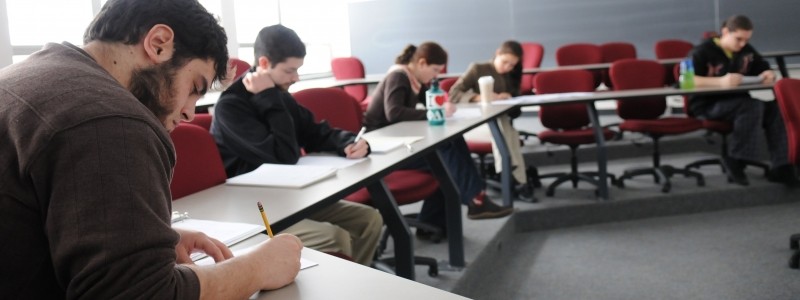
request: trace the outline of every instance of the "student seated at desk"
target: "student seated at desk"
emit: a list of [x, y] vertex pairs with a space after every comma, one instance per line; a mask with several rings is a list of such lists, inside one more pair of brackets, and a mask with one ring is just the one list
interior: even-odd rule
[[[81, 47], [65, 42], [60, 44], [50, 43], [23, 61], [0, 70], [0, 180], [0, 235], [4, 240], [0, 255], [5, 260], [0, 271], [0, 296], [5, 299], [243, 299], [261, 289], [275, 289], [291, 283], [299, 272], [301, 244], [296, 237], [284, 234], [256, 246], [253, 252], [234, 258], [225, 245], [198, 232], [171, 229], [169, 181], [176, 161], [174, 148], [168, 133], [180, 122], [193, 119], [195, 104], [213, 82], [224, 78], [228, 57], [224, 29], [196, 0], [147, 1], [135, 0], [108, 0], [90, 24]], [[195, 266], [190, 259], [191, 252], [205, 252], [220, 263], [213, 266]]]
[[[728, 147], [728, 155], [725, 160], [728, 176], [734, 182], [741, 185], [748, 185], [748, 180], [744, 172], [744, 160], [754, 161], [758, 159], [758, 145], [752, 142], [757, 139], [761, 129], [765, 132], [771, 159], [771, 168], [767, 177], [768, 181], [779, 182], [789, 185], [798, 185], [798, 180], [795, 167], [788, 162], [787, 136], [780, 111], [775, 101], [765, 102], [752, 98], [748, 92], [695, 96], [690, 97], [690, 110], [700, 118], [727, 120], [733, 122], [733, 131], [730, 135], [730, 143]], [[720, 37], [710, 38], [694, 48], [690, 54], [695, 70], [695, 86], [700, 87], [736, 87], [742, 82], [743, 76], [760, 76], [762, 83], [774, 83], [775, 75], [768, 64], [749, 42], [753, 32], [753, 23], [744, 15], [735, 15], [728, 18], [722, 25]]]
[[[492, 100], [501, 100], [519, 96], [522, 72], [521, 60], [523, 56], [522, 46], [517, 41], [506, 41], [496, 50], [494, 58], [488, 62], [470, 64], [467, 70], [456, 82], [449, 91], [449, 100], [454, 103], [461, 103], [480, 102], [481, 98], [478, 79], [484, 76], [491, 76], [494, 80]], [[498, 117], [498, 124], [502, 132], [511, 157], [512, 175], [517, 183], [525, 185], [522, 191], [523, 197], [532, 198], [533, 187], [526, 185], [528, 181], [525, 164], [520, 148], [520, 140], [518, 131], [513, 127], [511, 119], [518, 117], [522, 113], [518, 108], [506, 115]], [[502, 158], [494, 141], [492, 147], [494, 157]], [[495, 159], [495, 170], [502, 170], [502, 159]]]
[[[368, 130], [374, 130], [400, 121], [426, 120], [426, 109], [417, 109], [417, 104], [424, 103], [425, 84], [430, 82], [438, 74], [447, 62], [447, 54], [441, 46], [432, 42], [425, 42], [418, 47], [411, 45], [407, 46], [389, 70], [388, 74], [377, 86], [368, 107], [364, 122]], [[514, 208], [498, 206], [490, 200], [485, 191], [485, 184], [471, 158], [463, 137], [459, 137], [439, 148], [446, 165], [456, 184], [461, 196], [461, 203], [468, 205], [468, 217], [472, 219], [498, 218], [509, 215]], [[443, 195], [437, 191], [435, 198], [425, 199], [419, 217], [421, 221], [445, 227], [445, 219]], [[428, 169], [428, 163], [421, 159], [404, 167], [411, 169]], [[454, 112], [455, 106], [448, 102], [445, 105], [448, 116]], [[417, 234], [423, 236], [428, 234], [417, 229]]]
[[[310, 111], [298, 104], [287, 90], [298, 78], [298, 70], [303, 64], [306, 53], [305, 46], [294, 31], [281, 25], [274, 25], [262, 29], [258, 34], [254, 47], [256, 62], [253, 71], [239, 79], [223, 92], [215, 106], [211, 132], [219, 148], [228, 178], [252, 171], [264, 163], [296, 164], [301, 155], [301, 148], [309, 152], [333, 152], [349, 158], [362, 158], [370, 153], [369, 145], [363, 139], [354, 143], [355, 133], [332, 128], [326, 123], [317, 123]], [[306, 247], [325, 252], [338, 252], [352, 257], [358, 263], [370, 265], [374, 256], [383, 223], [380, 214], [372, 207], [347, 201], [340, 201], [283, 231], [299, 236]]]

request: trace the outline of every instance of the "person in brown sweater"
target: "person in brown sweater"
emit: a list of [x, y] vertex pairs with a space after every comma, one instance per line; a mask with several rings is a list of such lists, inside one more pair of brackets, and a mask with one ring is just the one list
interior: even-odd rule
[[[0, 272], [0, 296], [13, 299], [108, 299], [112, 298], [181, 299], [222, 299], [245, 298], [260, 289], [278, 288], [292, 282], [299, 269], [300, 241], [294, 236], [282, 235], [256, 246], [253, 252], [235, 258], [223, 244], [198, 232], [172, 230], [171, 225], [171, 204], [169, 184], [176, 157], [168, 134], [179, 122], [193, 119], [195, 103], [213, 82], [224, 78], [228, 58], [225, 33], [214, 18], [195, 0], [109, 0], [86, 30], [82, 48], [67, 43], [47, 45], [24, 61], [0, 70], [0, 182], [0, 234], [5, 241], [0, 254], [6, 261]], [[189, 254], [197, 251], [204, 251], [220, 263], [201, 267], [190, 263]]]
[[[429, 83], [438, 74], [447, 62], [447, 54], [437, 43], [427, 42], [419, 46], [409, 45], [397, 59], [387, 75], [377, 86], [365, 116], [364, 123], [369, 131], [404, 121], [425, 120], [427, 111], [423, 108], [417, 108], [418, 103], [424, 104], [425, 84]], [[468, 218], [473, 219], [482, 219], [503, 217], [511, 214], [514, 208], [497, 206], [485, 193], [485, 184], [471, 158], [462, 136], [439, 147], [443, 162], [452, 176], [461, 196], [461, 203], [468, 205]], [[419, 215], [421, 221], [444, 227], [444, 202], [442, 193], [436, 193], [433, 197], [425, 200]], [[429, 167], [423, 159], [403, 167], [410, 169], [428, 169]], [[449, 102], [445, 102], [446, 115], [450, 116], [456, 108]], [[427, 232], [417, 230], [418, 236], [427, 236]]]

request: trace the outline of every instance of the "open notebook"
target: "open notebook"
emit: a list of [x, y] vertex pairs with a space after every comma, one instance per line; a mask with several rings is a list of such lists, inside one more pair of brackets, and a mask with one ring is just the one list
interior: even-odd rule
[[321, 180], [335, 175], [337, 169], [335, 167], [314, 165], [293, 165], [271, 164], [264, 164], [255, 170], [238, 176], [233, 177], [227, 180], [225, 184], [232, 185], [257, 186], [272, 187], [301, 188]]
[[[208, 236], [223, 242], [226, 246], [230, 246], [256, 235], [265, 230], [264, 225], [257, 225], [233, 222], [225, 222], [185, 218], [171, 223], [173, 228], [198, 231], [202, 232]], [[206, 257], [206, 253], [194, 253], [190, 256], [193, 261]]]

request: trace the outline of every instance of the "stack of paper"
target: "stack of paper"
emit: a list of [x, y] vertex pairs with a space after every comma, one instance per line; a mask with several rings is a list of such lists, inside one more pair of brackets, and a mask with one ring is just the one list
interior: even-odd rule
[[227, 180], [226, 184], [231, 185], [257, 186], [274, 187], [301, 188], [331, 176], [335, 175], [336, 168], [329, 166], [307, 165], [264, 164], [252, 172], [233, 177]]
[[368, 142], [370, 146], [372, 153], [385, 153], [393, 150], [398, 148], [402, 146], [407, 146], [412, 144], [417, 141], [422, 140], [425, 136], [415, 136], [393, 137], [386, 137], [383, 136], [379, 137], [367, 137], [365, 138]]
[[[225, 244], [226, 246], [230, 246], [255, 235], [265, 230], [264, 225], [257, 225], [232, 222], [224, 222], [205, 220], [201, 220], [188, 218], [173, 223], [172, 227], [176, 229], [192, 230], [202, 232], [208, 236], [218, 240]], [[206, 256], [206, 253], [195, 253], [191, 255], [193, 261], [197, 260]]]
[[307, 155], [300, 158], [296, 165], [324, 166], [332, 167], [338, 169], [346, 168], [364, 161], [368, 158], [351, 159], [344, 157], [337, 156], [331, 155]]

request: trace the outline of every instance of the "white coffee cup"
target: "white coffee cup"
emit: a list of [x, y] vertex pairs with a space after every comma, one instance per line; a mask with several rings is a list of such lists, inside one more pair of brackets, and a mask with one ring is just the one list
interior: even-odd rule
[[493, 100], [494, 96], [494, 80], [492, 76], [483, 76], [478, 79], [478, 83], [480, 92], [481, 104], [487, 105]]

